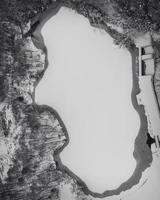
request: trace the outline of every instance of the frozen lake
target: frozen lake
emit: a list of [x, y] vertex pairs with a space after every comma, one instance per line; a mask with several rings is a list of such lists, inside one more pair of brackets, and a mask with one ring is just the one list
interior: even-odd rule
[[132, 68], [131, 57], [128, 51], [115, 46], [111, 37], [102, 31], [91, 27], [87, 19], [66, 8], [62, 8], [59, 12], [46, 23], [42, 29], [42, 33], [48, 52], [49, 65], [42, 80], [40, 82], [36, 90], [36, 102], [39, 104], [45, 104], [51, 106], [58, 112], [64, 123], [68, 131], [70, 142], [60, 155], [63, 164], [84, 181], [90, 190], [101, 193], [108, 189], [114, 189], [131, 176], [136, 166], [136, 162], [133, 156], [134, 142], [139, 130], [140, 124], [139, 116], [133, 107], [131, 102], [132, 80]]

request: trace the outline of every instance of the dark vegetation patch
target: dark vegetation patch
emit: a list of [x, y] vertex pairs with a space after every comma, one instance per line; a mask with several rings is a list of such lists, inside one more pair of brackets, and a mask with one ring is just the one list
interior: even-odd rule
[[149, 147], [151, 150], [151, 145], [155, 143], [155, 139], [152, 138], [148, 132], [147, 134], [147, 139], [146, 143]]

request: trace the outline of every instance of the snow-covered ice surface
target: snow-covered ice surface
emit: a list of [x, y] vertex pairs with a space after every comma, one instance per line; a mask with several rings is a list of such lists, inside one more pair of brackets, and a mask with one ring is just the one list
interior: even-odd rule
[[70, 170], [82, 179], [92, 191], [101, 193], [108, 189], [114, 189], [131, 176], [136, 166], [136, 162], [133, 156], [134, 145], [134, 141], [138, 133], [140, 125], [139, 117], [132, 105], [131, 99], [132, 81], [132, 66], [130, 54], [125, 50], [121, 50], [113, 44], [112, 38], [104, 32], [91, 27], [87, 19], [66, 8], [62, 8], [57, 15], [50, 19], [44, 26], [42, 30], [43, 37], [48, 50], [48, 54], [49, 66], [43, 78], [36, 89], [36, 103], [49, 105], [58, 111], [68, 131], [70, 142], [60, 155], [63, 164], [67, 166]]

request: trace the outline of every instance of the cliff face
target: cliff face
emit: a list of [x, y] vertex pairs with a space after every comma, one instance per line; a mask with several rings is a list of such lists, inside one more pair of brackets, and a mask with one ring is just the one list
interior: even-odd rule
[[[90, 1], [90, 4], [75, 4], [76, 1], [62, 1], [58, 3], [55, 1], [36, 1], [32, 8], [32, 3], [28, 1], [26, 5], [22, 6], [18, 11], [18, 15], [15, 21], [11, 18], [9, 13], [1, 16], [0, 27], [1, 27], [0, 34], [1, 39], [0, 52], [1, 63], [0, 64], [0, 125], [0, 200], [40, 200], [61, 199], [62, 192], [65, 185], [69, 185], [71, 193], [73, 193], [75, 199], [91, 199], [90, 193], [83, 182], [77, 177], [74, 178], [66, 168], [62, 167], [58, 156], [60, 152], [68, 142], [67, 132], [63, 123], [56, 111], [47, 106], [36, 105], [34, 98], [34, 94], [36, 86], [41, 79], [47, 67], [47, 53], [40, 34], [34, 34], [37, 27], [39, 27], [40, 20], [44, 17], [42, 13], [47, 11], [50, 7], [49, 13], [52, 13], [52, 7], [48, 6], [54, 4], [55, 7], [64, 5], [70, 7], [86, 17], [88, 17], [93, 26], [98, 26], [104, 29], [115, 39], [116, 43], [132, 48], [133, 59], [136, 60], [136, 50], [132, 38], [123, 34], [118, 32], [107, 25], [105, 27], [105, 21], [106, 17], [104, 12], [100, 8], [97, 3]], [[107, 191], [103, 194], [97, 196], [102, 198], [102, 197], [120, 193], [122, 191], [130, 188], [139, 181], [143, 170], [150, 166], [152, 159], [150, 150], [146, 145], [147, 136], [143, 135], [138, 136], [136, 145], [142, 146], [139, 150], [135, 150], [134, 155], [137, 160], [137, 170], [138, 172], [136, 180], [135, 175], [131, 178], [133, 183], [127, 186], [127, 182], [114, 191]], [[159, 80], [160, 68], [158, 64], [155, 79], [155, 86], [159, 99]], [[7, 8], [3, 6], [3, 13]], [[136, 67], [136, 61], [132, 65]], [[91, 196], [96, 196], [93, 192]], [[143, 152], [146, 156], [142, 157]], [[20, 16], [23, 19], [20, 22]], [[17, 2], [13, 1], [11, 4]]]

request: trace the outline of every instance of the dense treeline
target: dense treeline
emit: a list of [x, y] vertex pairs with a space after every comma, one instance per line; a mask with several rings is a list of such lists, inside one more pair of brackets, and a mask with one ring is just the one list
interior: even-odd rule
[[[158, 33], [160, 30], [160, 0], [138, 0], [134, 1], [130, 0], [0, 0], [0, 21], [7, 21], [11, 22], [15, 24], [23, 30], [27, 23], [39, 14], [44, 13], [51, 4], [55, 3], [60, 4], [71, 8], [75, 10], [89, 19], [91, 25], [96, 26], [101, 28], [105, 26], [105, 30], [108, 30], [110, 34], [114, 34], [115, 43], [124, 46], [128, 46], [128, 47], [132, 45], [131, 36], [136, 32], [149, 32], [153, 33], [154, 32]], [[111, 27], [108, 27], [107, 23], [123, 28], [123, 34], [115, 30], [111, 30]], [[2, 35], [0, 32], [0, 37]]]
[[[149, 32], [152, 34], [159, 33], [160, 29], [160, 0], [138, 0], [134, 1], [130, 0], [77, 0], [63, 0], [63, 3], [69, 7], [70, 7], [86, 17], [87, 17], [92, 25], [102, 28], [103, 27], [114, 39], [116, 44], [122, 46], [129, 48], [133, 46], [133, 39], [136, 34], [140, 32], [145, 33]], [[122, 32], [119, 32], [118, 29], [112, 29], [116, 26], [121, 28]], [[108, 24], [112, 25], [114, 26], [108, 26]]]
[[8, 20], [8, 21], [16, 23], [18, 25], [22, 25], [25, 23], [26, 23], [39, 13], [42, 12], [44, 12], [52, 2], [52, 0], [1, 0], [0, 3], [0, 20]]
[[123, 22], [122, 24], [124, 29], [135, 29], [138, 31], [148, 32], [149, 31], [154, 31], [156, 32], [160, 30], [160, 26], [159, 22], [160, 18], [160, 1], [158, 0], [138, 0], [134, 1], [128, 0], [111, 0], [111, 2], [112, 2], [117, 14], [119, 14]]
[[[138, 0], [134, 1], [130, 0], [33, 0], [0, 0], [0, 20], [5, 19], [10, 20], [8, 21], [13, 21], [19, 25], [27, 22], [39, 13], [43, 12], [53, 3], [58, 2], [64, 5], [67, 5], [77, 10], [81, 9], [85, 9], [83, 13], [90, 12], [90, 14], [96, 14], [100, 16], [100, 20], [104, 17], [111, 17], [112, 22], [120, 24], [126, 29], [135, 29], [139, 31], [159, 31], [160, 27], [160, 22], [159, 24], [160, 16], [160, 0]], [[112, 5], [113, 11], [113, 15], [108, 16], [108, 11], [106, 8], [110, 6], [108, 5]]]

